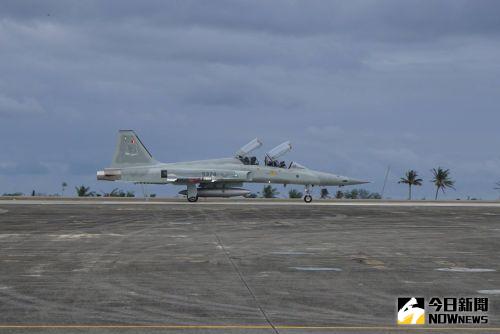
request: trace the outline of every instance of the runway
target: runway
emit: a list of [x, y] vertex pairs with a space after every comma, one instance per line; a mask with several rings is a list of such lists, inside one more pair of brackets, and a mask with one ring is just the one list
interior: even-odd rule
[[463, 325], [458, 328], [424, 328], [419, 332], [500, 332], [500, 255], [500, 207], [495, 203], [477, 202], [475, 206], [368, 205], [364, 202], [341, 205], [336, 202], [275, 202], [209, 201], [190, 204], [174, 201], [166, 202], [109, 201], [0, 201], [0, 332], [60, 333], [89, 331], [139, 333], [148, 332], [191, 333], [302, 333], [317, 332], [374, 333], [420, 331], [396, 327], [396, 297], [401, 296], [488, 296], [491, 305], [489, 326], [475, 329]]

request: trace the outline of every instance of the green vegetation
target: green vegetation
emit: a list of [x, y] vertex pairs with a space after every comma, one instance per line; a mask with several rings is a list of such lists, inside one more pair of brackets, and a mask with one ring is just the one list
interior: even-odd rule
[[455, 181], [450, 178], [450, 170], [448, 169], [444, 169], [440, 167], [436, 168], [438, 169], [434, 168], [431, 171], [433, 175], [433, 179], [430, 181], [434, 183], [434, 184], [436, 188], [435, 199], [436, 200], [437, 200], [439, 191], [440, 190], [444, 193], [446, 188], [456, 189], [454, 187]]
[[330, 197], [329, 192], [327, 188], [322, 188], [320, 194], [320, 198], [322, 199], [326, 199]]
[[96, 193], [94, 191], [90, 191], [90, 187], [86, 187], [83, 185], [80, 186], [75, 188], [78, 197], [91, 197], [96, 196]]
[[16, 192], [12, 193], [3, 193], [2, 197], [3, 196], [8, 196], [13, 197], [17, 196], [21, 196], [25, 195], [21, 192]]
[[343, 192], [340, 190], [338, 190], [335, 196], [335, 198], [340, 199], [381, 199], [381, 195], [379, 193], [373, 192], [369, 192], [368, 190], [364, 189], [351, 189], [353, 190]]
[[302, 198], [303, 194], [295, 189], [291, 189], [288, 194], [289, 196], [289, 198]]
[[114, 188], [111, 192], [102, 194], [105, 197], [135, 197], [135, 195], [133, 191], [126, 191], [126, 192], [117, 188]]
[[407, 184], [409, 189], [408, 198], [410, 201], [412, 198], [412, 186], [421, 186], [423, 180], [420, 178], [418, 178], [418, 173], [414, 170], [410, 170], [405, 173], [405, 177], [402, 177], [398, 183]]
[[275, 187], [274, 189], [271, 185], [267, 185], [263, 187], [262, 196], [264, 198], [275, 198], [279, 193]]

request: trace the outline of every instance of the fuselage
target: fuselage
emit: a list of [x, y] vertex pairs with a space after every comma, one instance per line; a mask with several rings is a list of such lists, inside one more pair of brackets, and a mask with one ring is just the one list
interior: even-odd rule
[[169, 183], [180, 184], [187, 184], [195, 182], [199, 184], [220, 182], [227, 183], [266, 183], [289, 184], [330, 186], [353, 185], [367, 182], [355, 179], [339, 175], [312, 170], [293, 163], [289, 168], [285, 168], [255, 165], [246, 165], [236, 158], [223, 158], [219, 159], [204, 160], [174, 163], [158, 163], [154, 165], [133, 166], [108, 169], [104, 172], [112, 170], [120, 173], [119, 180], [141, 183], [165, 184]]

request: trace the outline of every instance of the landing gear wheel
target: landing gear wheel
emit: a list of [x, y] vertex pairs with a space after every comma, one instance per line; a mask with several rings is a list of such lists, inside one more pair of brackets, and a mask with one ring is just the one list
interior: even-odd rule
[[308, 203], [312, 202], [312, 196], [310, 195], [306, 195], [304, 196], [304, 200], [307, 204]]
[[198, 200], [198, 196], [194, 197], [189, 197], [186, 199], [190, 202], [196, 202]]

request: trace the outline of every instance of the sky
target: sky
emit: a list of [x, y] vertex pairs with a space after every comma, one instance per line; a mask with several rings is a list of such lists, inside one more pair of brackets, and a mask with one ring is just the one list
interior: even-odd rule
[[[241, 146], [257, 136], [265, 143], [258, 156], [285, 140], [292, 141], [293, 149], [285, 158], [299, 162], [308, 167], [372, 181], [365, 189], [381, 192], [388, 165], [390, 171], [384, 197], [405, 198], [408, 189], [397, 182], [407, 169], [416, 169], [425, 183], [413, 191], [415, 198], [432, 198], [434, 191], [430, 170], [439, 166], [450, 169], [457, 189], [447, 191], [443, 198], [468, 198], [497, 199], [500, 194], [494, 187], [500, 176], [499, 126], [500, 120], [500, 2], [483, 0], [419, 1], [278, 1], [127, 1], [0, 1], [0, 140], [3, 144], [0, 156], [0, 193], [21, 192], [60, 193], [63, 180], [68, 183], [67, 195], [74, 195], [74, 185], [86, 184], [96, 191], [106, 191], [118, 187], [142, 194], [140, 186], [95, 180], [95, 171], [110, 165], [118, 129], [134, 129], [157, 160], [171, 162], [230, 156]], [[149, 191], [161, 195], [175, 194], [181, 187], [152, 185]], [[282, 195], [288, 190], [278, 187]]]

